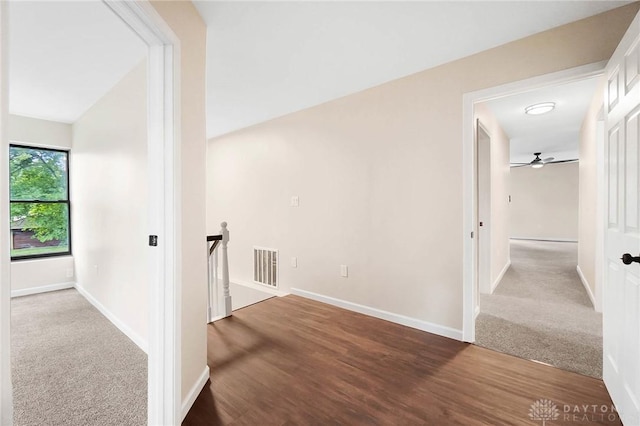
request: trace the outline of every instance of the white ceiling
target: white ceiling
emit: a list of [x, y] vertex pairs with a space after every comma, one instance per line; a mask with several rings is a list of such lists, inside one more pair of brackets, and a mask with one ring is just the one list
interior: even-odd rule
[[536, 33], [557, 26], [618, 7], [629, 2], [603, 1], [486, 1], [372, 2], [361, 1], [355, 2], [215, 2], [195, 1], [196, 6], [208, 25], [207, 56], [207, 135], [213, 137], [315, 105]]
[[46, 2], [14, 1], [10, 3], [10, 44], [9, 48], [10, 62], [10, 113], [70, 123], [75, 121], [146, 56], [146, 46], [102, 1]]
[[[196, 6], [209, 26], [207, 52], [207, 136], [213, 137], [337, 98], [541, 31], [629, 3], [612, 1], [523, 1], [501, 2], [468, 1], [394, 2], [243, 2], [196, 1]], [[73, 123], [145, 56], [146, 50], [142, 42], [100, 1], [42, 2], [12, 1], [10, 5], [10, 109], [11, 113]]]
[[[598, 77], [588, 79], [556, 86], [551, 86], [486, 102], [505, 132], [510, 137], [511, 163], [523, 163], [532, 161], [534, 157], [533, 152], [542, 152], [541, 158], [553, 157], [557, 160], [578, 159], [578, 148], [579, 132], [588, 107], [597, 89]], [[525, 107], [542, 102], [553, 102], [557, 105], [554, 110], [548, 113], [540, 115], [527, 115], [524, 111]]]

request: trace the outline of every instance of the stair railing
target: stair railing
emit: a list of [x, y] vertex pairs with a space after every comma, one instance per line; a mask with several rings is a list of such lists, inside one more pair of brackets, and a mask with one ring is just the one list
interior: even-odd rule
[[[208, 299], [207, 322], [209, 323], [232, 315], [232, 301], [229, 288], [229, 282], [228, 253], [227, 248], [229, 240], [229, 233], [226, 222], [222, 222], [221, 227], [220, 234], [207, 236], [208, 270]], [[218, 275], [218, 260], [217, 255], [218, 251], [222, 251], [222, 297], [220, 297], [220, 293]], [[221, 250], [216, 250], [219, 245]]]

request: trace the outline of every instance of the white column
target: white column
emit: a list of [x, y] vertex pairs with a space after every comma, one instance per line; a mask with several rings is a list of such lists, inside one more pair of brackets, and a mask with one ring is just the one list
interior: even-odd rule
[[229, 232], [227, 229], [227, 223], [222, 221], [220, 234], [222, 235], [221, 247], [222, 253], [222, 279], [223, 289], [224, 311], [223, 313], [224, 317], [230, 316], [232, 313], [232, 301], [229, 290], [229, 273], [228, 260], [227, 245], [229, 241]]

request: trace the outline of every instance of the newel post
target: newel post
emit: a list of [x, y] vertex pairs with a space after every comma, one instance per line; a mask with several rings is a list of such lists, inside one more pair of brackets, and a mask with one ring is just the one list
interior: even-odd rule
[[227, 248], [229, 240], [229, 233], [226, 222], [222, 222], [220, 234], [222, 235], [221, 247], [222, 251], [222, 278], [223, 290], [224, 310], [223, 315], [226, 317], [232, 315], [232, 306], [229, 288], [230, 281], [229, 276], [228, 253]]

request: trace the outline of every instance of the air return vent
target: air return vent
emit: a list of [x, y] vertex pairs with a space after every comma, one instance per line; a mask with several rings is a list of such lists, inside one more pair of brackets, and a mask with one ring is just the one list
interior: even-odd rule
[[254, 282], [274, 288], [278, 288], [278, 250], [268, 248], [253, 246], [253, 253], [254, 277]]

